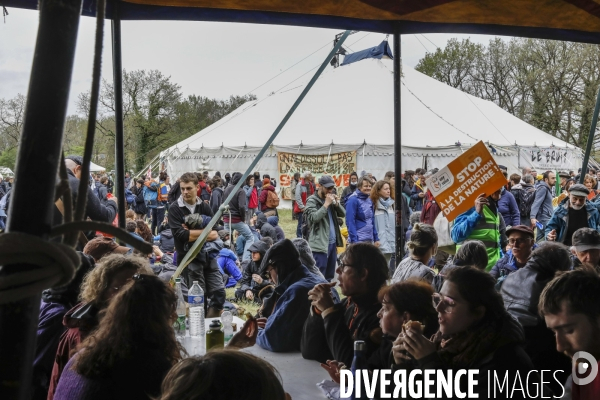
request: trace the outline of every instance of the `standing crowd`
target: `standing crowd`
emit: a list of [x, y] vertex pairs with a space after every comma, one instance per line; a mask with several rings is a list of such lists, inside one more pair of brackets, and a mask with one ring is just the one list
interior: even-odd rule
[[[355, 341], [363, 341], [368, 370], [479, 369], [483, 381], [475, 388], [481, 399], [487, 397], [486, 371], [529, 377], [526, 388], [557, 398], [588, 399], [600, 398], [600, 378], [580, 387], [571, 377], [571, 357], [583, 350], [600, 360], [600, 249], [598, 184], [591, 170], [583, 185], [559, 172], [560, 184], [551, 170], [539, 176], [529, 169], [507, 178], [507, 185], [489, 196], [479, 195], [471, 209], [448, 223], [424, 182], [435, 171], [416, 170], [403, 173], [400, 193], [395, 193], [395, 173], [389, 172], [379, 181], [370, 172], [352, 173], [342, 190], [328, 174], [315, 179], [309, 170], [295, 175], [292, 181], [293, 217], [297, 221], [295, 238], [286, 238], [279, 224], [280, 200], [274, 178], [256, 173], [247, 177], [236, 191], [243, 174], [184, 173], [172, 183], [164, 170], [156, 178], [127, 178], [123, 194], [128, 198], [127, 231], [136, 239], [153, 244], [152, 254], [142, 254], [105, 236], [91, 233], [80, 247], [81, 266], [70, 285], [43, 291], [33, 379], [34, 399], [288, 399], [276, 370], [268, 362], [238, 350], [256, 345], [273, 352], [300, 352], [304, 358], [318, 361], [336, 383], [340, 381], [340, 371], [353, 363]], [[168, 281], [228, 197], [231, 201], [207, 236], [205, 243], [182, 273], [183, 296], [196, 280], [205, 292], [206, 317], [219, 317], [225, 307], [241, 301], [254, 302], [259, 308], [224, 348], [189, 358], [174, 334], [176, 296]], [[87, 218], [112, 223], [116, 217], [116, 202], [102, 177], [88, 189]], [[79, 184], [81, 159], [75, 156], [65, 159], [72, 189]], [[397, 209], [401, 217], [405, 258], [396, 260], [395, 222]], [[537, 375], [547, 369], [554, 371], [554, 380]], [[225, 288], [233, 288], [234, 298], [226, 299]], [[528, 398], [525, 391], [514, 393], [512, 398]], [[55, 220], [60, 224], [61, 212], [57, 208]]]

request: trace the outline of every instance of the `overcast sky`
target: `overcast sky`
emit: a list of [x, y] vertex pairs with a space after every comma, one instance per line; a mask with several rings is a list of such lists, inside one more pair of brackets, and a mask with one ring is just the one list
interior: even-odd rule
[[[215, 98], [227, 98], [232, 94], [241, 95], [252, 92], [260, 97], [280, 88], [321, 63], [331, 48], [334, 35], [342, 31], [335, 30], [268, 25], [200, 22], [124, 21], [122, 25], [123, 39], [123, 68], [127, 70], [146, 69], [157, 69], [180, 85], [184, 95], [194, 94]], [[27, 90], [38, 24], [38, 12], [9, 8], [5, 23], [0, 23], [0, 98], [12, 98], [19, 93], [26, 94]], [[75, 103], [78, 93], [90, 90], [93, 53], [94, 18], [81, 17], [74, 72], [69, 103], [69, 115], [76, 112]], [[437, 46], [443, 47], [449, 38], [456, 37], [460, 39], [468, 37], [475, 41], [487, 44], [491, 37], [480, 35], [461, 35], [428, 34], [424, 35], [402, 35], [403, 63], [414, 67], [427, 51], [433, 52]], [[355, 51], [377, 45], [385, 38], [384, 34], [359, 32], [346, 39], [345, 47]], [[112, 59], [110, 43], [110, 21], [106, 23], [102, 77], [112, 81]], [[314, 54], [259, 89], [254, 90], [260, 85], [314, 52]]]

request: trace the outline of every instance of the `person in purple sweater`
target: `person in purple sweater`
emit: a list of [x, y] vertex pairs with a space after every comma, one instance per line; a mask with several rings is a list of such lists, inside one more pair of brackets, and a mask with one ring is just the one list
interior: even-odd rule
[[155, 398], [159, 396], [161, 383], [171, 367], [181, 360], [181, 347], [177, 341], [172, 326], [176, 316], [174, 305], [177, 299], [172, 288], [155, 276], [135, 274], [125, 286], [121, 287], [118, 295], [114, 297], [100, 321], [98, 329], [80, 344], [77, 352], [67, 364], [60, 379], [54, 396], [55, 400], [79, 400], [124, 399], [131, 400]]

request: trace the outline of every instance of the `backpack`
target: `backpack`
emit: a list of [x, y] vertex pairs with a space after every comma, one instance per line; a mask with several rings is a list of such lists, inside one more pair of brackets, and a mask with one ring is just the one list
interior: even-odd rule
[[530, 214], [532, 205], [534, 201], [536, 189], [534, 188], [529, 188], [529, 191], [524, 188], [520, 190], [519, 189], [517, 201], [520, 214], [520, 216], [524, 218], [528, 218]]
[[267, 194], [266, 202], [265, 203], [267, 208], [272, 209], [274, 209], [279, 206], [279, 204], [280, 200], [277, 194], [273, 191], [269, 190]]
[[159, 185], [157, 197], [157, 200], [160, 202], [167, 202], [168, 196], [168, 192], [166, 184], [163, 182], [162, 181]]
[[136, 196], [128, 189], [125, 190], [126, 201], [128, 204], [135, 205], [136, 203]]

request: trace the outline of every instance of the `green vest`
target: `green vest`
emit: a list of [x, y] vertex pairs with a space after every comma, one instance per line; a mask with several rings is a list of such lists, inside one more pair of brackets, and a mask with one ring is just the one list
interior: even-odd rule
[[[488, 263], [486, 269], [489, 272], [500, 258], [500, 249], [499, 244], [500, 238], [500, 234], [499, 230], [500, 224], [499, 214], [494, 214], [487, 205], [483, 205], [483, 218], [480, 218], [477, 224], [466, 240], [481, 240], [486, 247], [488, 256]], [[456, 248], [457, 250], [461, 247], [462, 243], [458, 243]]]

